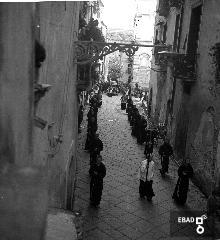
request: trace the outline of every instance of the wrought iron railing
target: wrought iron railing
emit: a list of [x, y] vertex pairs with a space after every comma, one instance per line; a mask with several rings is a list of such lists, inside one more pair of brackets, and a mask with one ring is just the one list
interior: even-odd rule
[[172, 7], [180, 8], [184, 3], [184, 0], [169, 0], [169, 6]]
[[180, 78], [188, 82], [194, 82], [196, 79], [196, 65], [197, 55], [181, 54], [175, 58], [173, 62], [174, 70], [174, 76], [178, 78]]
[[165, 57], [158, 53], [164, 51], [165, 51], [169, 49], [169, 46], [168, 46], [164, 44], [164, 46], [155, 46], [153, 52], [154, 57], [155, 61], [155, 64], [158, 65], [165, 65], [167, 62]]

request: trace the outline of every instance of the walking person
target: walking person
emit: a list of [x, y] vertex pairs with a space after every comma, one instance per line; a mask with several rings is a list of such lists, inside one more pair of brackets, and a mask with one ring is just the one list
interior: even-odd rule
[[96, 150], [98, 155], [100, 154], [100, 153], [103, 149], [103, 144], [100, 138], [99, 139], [99, 134], [97, 133], [95, 133], [93, 140], [90, 145], [90, 152], [94, 152], [92, 151]]
[[93, 116], [92, 115], [90, 119], [88, 119], [87, 139], [86, 140], [85, 146], [85, 150], [87, 150], [91, 151], [93, 143], [97, 129], [97, 121], [95, 117]]
[[97, 157], [103, 149], [103, 144], [99, 137], [99, 134], [95, 134], [94, 138], [93, 138], [91, 143], [90, 146], [90, 166], [89, 173], [91, 176], [91, 170], [92, 166], [96, 163]]
[[148, 159], [149, 156], [150, 157], [153, 152], [153, 143], [151, 141], [147, 141], [149, 142], [146, 142], [144, 153]]
[[173, 156], [173, 150], [171, 145], [170, 144], [168, 139], [166, 139], [168, 138], [164, 139], [164, 143], [160, 146], [159, 150], [159, 154], [161, 157], [161, 164], [162, 168], [160, 170], [162, 176], [164, 176], [165, 173], [168, 173], [169, 163], [169, 159], [172, 154]]
[[154, 162], [151, 155], [148, 158], [142, 161], [140, 166], [138, 175], [140, 183], [139, 186], [139, 192], [140, 198], [144, 198], [146, 196], [148, 201], [151, 201], [153, 196], [155, 196], [152, 186], [153, 182], [154, 170]]
[[91, 172], [90, 191], [90, 201], [92, 206], [97, 207], [100, 203], [102, 194], [103, 186], [103, 180], [106, 175], [106, 168], [104, 164], [102, 162], [102, 156], [98, 154], [96, 162], [91, 168]]
[[78, 115], [78, 133], [82, 132], [81, 131], [81, 124], [83, 120], [83, 107], [84, 106], [80, 105]]
[[178, 169], [178, 177], [179, 175], [177, 182], [172, 198], [178, 203], [184, 205], [187, 199], [187, 195], [189, 187], [189, 180], [193, 175], [193, 169], [188, 159], [184, 159], [182, 164], [181, 165]]
[[126, 100], [126, 95], [122, 95], [121, 100], [120, 98], [121, 102], [121, 110], [125, 110], [126, 108], [126, 104], [127, 98]]

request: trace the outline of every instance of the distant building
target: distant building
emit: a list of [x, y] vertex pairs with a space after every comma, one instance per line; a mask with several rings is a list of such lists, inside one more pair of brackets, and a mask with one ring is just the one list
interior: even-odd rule
[[[133, 42], [134, 38], [134, 34], [133, 30], [115, 29], [108, 29], [107, 38], [108, 42], [125, 43], [129, 44], [129, 43]], [[108, 59], [112, 57], [112, 56], [117, 57], [122, 67], [121, 72], [122, 72], [122, 76], [117, 80], [123, 83], [127, 83], [130, 73], [131, 70], [132, 72], [132, 66], [131, 68], [130, 63], [127, 55], [123, 52], [121, 52], [117, 51], [107, 56]]]
[[[136, 43], [145, 45], [153, 43], [154, 27], [155, 13], [154, 8], [156, 10], [155, 1], [148, 0], [148, 1], [139, 0], [135, 2], [137, 3], [136, 13], [134, 19], [134, 40]], [[139, 47], [139, 50], [135, 54], [133, 58], [133, 78], [132, 82], [134, 86], [137, 82], [140, 87], [147, 89], [149, 88], [150, 72], [150, 68], [152, 52], [152, 48], [148, 47]]]

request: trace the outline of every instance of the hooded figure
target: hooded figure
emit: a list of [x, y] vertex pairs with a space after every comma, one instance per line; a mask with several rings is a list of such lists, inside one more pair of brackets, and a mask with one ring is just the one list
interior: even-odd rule
[[173, 150], [171, 145], [170, 144], [168, 139], [165, 139], [163, 144], [160, 146], [159, 150], [159, 154], [161, 157], [161, 161], [162, 169], [160, 169], [161, 174], [164, 175], [166, 173], [168, 173], [169, 163], [169, 158], [172, 154], [173, 156]]
[[154, 162], [152, 159], [152, 157], [148, 157], [148, 158], [142, 161], [139, 169], [138, 176], [138, 177], [140, 181], [139, 188], [139, 192], [140, 198], [144, 198], [146, 196], [148, 201], [151, 201], [152, 197], [155, 196], [155, 195], [152, 188], [154, 172]]
[[95, 164], [91, 166], [91, 172], [90, 191], [90, 197], [91, 205], [95, 206], [96, 208], [100, 203], [102, 194], [103, 186], [103, 178], [105, 177], [106, 173], [106, 168], [104, 164], [102, 163], [102, 159], [101, 155], [97, 155], [97, 160]]
[[183, 204], [181, 205], [185, 204], [185, 203], [187, 199], [187, 195], [189, 187], [189, 177], [190, 179], [193, 175], [193, 169], [191, 165], [188, 160], [189, 159], [185, 159], [181, 165], [178, 169], [178, 175], [179, 177], [172, 197], [177, 203]]

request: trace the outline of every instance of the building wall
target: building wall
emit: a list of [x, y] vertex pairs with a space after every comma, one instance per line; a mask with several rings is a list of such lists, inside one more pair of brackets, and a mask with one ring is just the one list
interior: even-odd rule
[[[119, 53], [118, 54], [118, 55], [120, 59], [120, 61], [122, 65], [122, 71], [121, 69], [122, 74], [121, 78], [118, 80], [124, 83], [127, 83], [128, 81], [129, 74], [128, 73], [128, 63], [129, 65], [128, 57], [125, 53], [121, 52]], [[117, 55], [117, 52], [116, 53]]]
[[[34, 157], [34, 162], [38, 165], [46, 166], [48, 170], [50, 178], [50, 198], [49, 205], [61, 208], [71, 208], [74, 192], [73, 187], [75, 182], [76, 160], [77, 127], [78, 119], [76, 85], [76, 66], [74, 63], [74, 57], [75, 51], [74, 44], [74, 40], [77, 40], [78, 30], [79, 8], [79, 2], [45, 2], [39, 3], [40, 17], [40, 39], [43, 46], [45, 47], [47, 56], [40, 73], [39, 78], [39, 82], [48, 84], [52, 86], [51, 90], [39, 102], [36, 115], [47, 121], [47, 125], [45, 129], [35, 128], [35, 137], [34, 142], [35, 146]], [[55, 140], [60, 136], [60, 141]]]
[[[142, 1], [140, 0], [136, 2], [137, 6], [136, 13], [134, 20], [134, 37], [138, 44], [143, 44], [145, 45], [152, 44], [153, 40], [154, 29], [153, 26], [155, 15], [154, 9], [156, 8], [154, 1]], [[152, 56], [152, 47], [139, 47], [138, 51], [136, 52], [134, 56], [133, 73], [133, 82], [132, 80], [133, 86], [136, 82], [141, 87], [147, 89], [149, 88], [150, 72], [150, 63]]]
[[[197, 70], [198, 77], [191, 95], [190, 104], [190, 109], [193, 113], [190, 117], [189, 121], [190, 121], [188, 132], [186, 151], [194, 161], [193, 162], [194, 167], [201, 178], [201, 186], [204, 186], [204, 192], [209, 193], [211, 189], [210, 186], [215, 183], [220, 174], [219, 169], [217, 169], [220, 159], [217, 159], [217, 147], [219, 144], [218, 139], [220, 123], [220, 99], [219, 84], [216, 84], [215, 74], [215, 70], [212, 63], [212, 58], [210, 55], [210, 49], [215, 43], [220, 42], [220, 38], [219, 33], [220, 27], [218, 19], [219, 16], [220, 2], [216, 0], [214, 1], [204, 1], [202, 13], [200, 37], [199, 40], [198, 72]], [[208, 106], [213, 106], [216, 111], [211, 115], [207, 110]], [[190, 5], [188, 5], [189, 9]]]
[[33, 109], [34, 91], [33, 87], [34, 79], [34, 60], [35, 4], [31, 3], [0, 3], [0, 47], [1, 51], [0, 68], [0, 135], [0, 190], [1, 194], [0, 205], [0, 225], [1, 239], [22, 239], [26, 240], [31, 239], [37, 240], [42, 239], [44, 231], [47, 209], [47, 178], [44, 169], [39, 169], [34, 166], [33, 159]]
[[[32, 163], [32, 112], [33, 96], [32, 92], [33, 88], [33, 77], [32, 75], [34, 50], [33, 33], [33, 17], [34, 11], [31, 4], [3, 4], [2, 2], [0, 11], [1, 11], [1, 60], [0, 70], [1, 78], [0, 87], [1, 95], [0, 107], [1, 117], [1, 127], [7, 136], [1, 133], [1, 149], [4, 149], [8, 143], [5, 139], [8, 139], [11, 156], [10, 162], [15, 163], [20, 166], [24, 166]], [[23, 34], [21, 35], [21, 30]]]
[[[197, 78], [194, 84], [190, 85], [190, 92], [184, 91], [184, 83], [183, 79], [173, 78], [172, 71], [172, 62], [167, 68], [167, 75], [164, 79], [165, 83], [159, 90], [157, 85], [157, 94], [161, 91], [162, 95], [161, 103], [154, 102], [155, 106], [161, 105], [160, 112], [160, 119], [167, 120], [168, 133], [177, 155], [177, 159], [180, 163], [182, 157], [190, 157], [195, 173], [195, 179], [205, 193], [209, 194], [214, 185], [218, 184], [219, 174], [219, 142], [220, 96], [219, 85], [216, 81], [215, 68], [212, 62], [213, 60], [210, 49], [215, 43], [220, 42], [220, 38], [219, 33], [220, 27], [218, 19], [219, 16], [220, 2], [216, 0], [209, 1], [189, 0], [185, 0], [184, 13], [180, 43], [180, 53], [185, 53], [187, 48], [191, 11], [192, 8], [203, 2], [202, 14], [200, 28], [197, 63]], [[175, 24], [175, 20], [177, 12], [175, 8], [172, 8], [167, 18], [168, 29], [167, 30], [167, 44], [173, 44]], [[167, 103], [169, 99], [171, 102], [171, 111]], [[214, 112], [208, 109], [210, 106], [214, 108]], [[156, 78], [157, 84], [159, 79], [157, 74]], [[154, 96], [154, 99], [159, 99], [158, 96]]]

